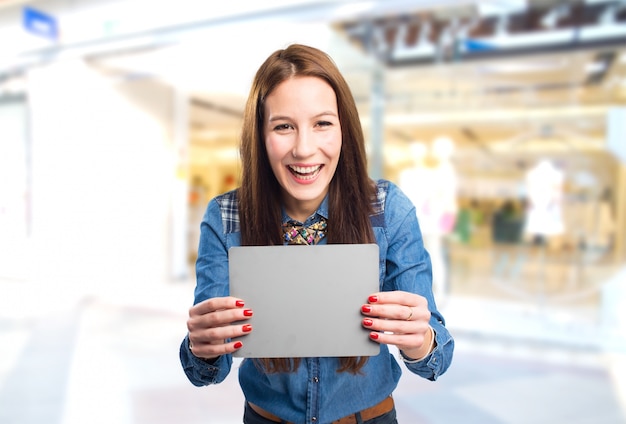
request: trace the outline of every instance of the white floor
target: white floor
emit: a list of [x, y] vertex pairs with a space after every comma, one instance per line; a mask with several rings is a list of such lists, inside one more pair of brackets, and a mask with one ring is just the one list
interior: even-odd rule
[[[0, 423], [7, 424], [56, 423], [62, 424], [201, 423], [232, 424], [241, 422], [243, 400], [234, 371], [223, 384], [197, 389], [186, 380], [178, 360], [178, 347], [186, 330], [185, 321], [193, 290], [191, 282], [154, 284], [149, 287], [130, 283], [107, 289], [79, 289], [77, 285], [49, 284], [0, 280]], [[567, 309], [551, 312], [529, 305], [516, 305], [479, 299], [452, 297], [441, 305], [457, 344], [454, 362], [448, 372], [433, 384], [405, 372], [395, 395], [400, 423], [592, 423], [615, 424], [626, 423], [626, 404], [624, 394], [626, 346], [621, 339], [608, 343], [604, 330], [594, 321]]]

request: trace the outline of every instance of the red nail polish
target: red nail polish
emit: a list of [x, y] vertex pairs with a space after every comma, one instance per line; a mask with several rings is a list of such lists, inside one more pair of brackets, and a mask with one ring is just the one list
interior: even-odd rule
[[367, 305], [363, 305], [362, 308], [362, 312], [366, 313], [370, 313], [371, 311], [371, 307]]
[[373, 320], [369, 319], [364, 319], [363, 321], [363, 325], [368, 326], [372, 326], [373, 324]]
[[252, 330], [252, 326], [248, 324], [242, 326], [242, 331], [245, 332], [250, 332]]
[[370, 333], [370, 338], [375, 339], [373, 340], [377, 340], [379, 338], [379, 334], [375, 332], [371, 332], [373, 333]]
[[237, 307], [243, 307], [244, 305], [244, 301], [240, 300], [237, 300], [235, 303]]
[[378, 296], [374, 295], [371, 296], [370, 295], [368, 299], [370, 303], [374, 303], [378, 301]]
[[240, 349], [243, 345], [243, 343], [239, 341], [238, 341], [234, 344], [234, 348], [236, 349]]
[[253, 311], [251, 309], [247, 309], [243, 311], [244, 316], [249, 317], [253, 315]]

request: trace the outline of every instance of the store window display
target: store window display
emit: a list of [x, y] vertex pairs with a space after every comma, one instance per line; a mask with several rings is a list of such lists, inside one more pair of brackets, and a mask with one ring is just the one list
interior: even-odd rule
[[434, 139], [430, 148], [423, 142], [415, 142], [411, 144], [410, 149], [413, 161], [412, 166], [401, 173], [399, 180], [399, 185], [416, 207], [416, 211], [425, 245], [431, 257], [433, 272], [433, 290], [437, 299], [442, 300], [446, 297], [448, 290], [448, 258], [447, 238], [454, 230], [458, 210], [457, 195], [458, 179], [456, 170], [452, 161], [454, 150], [454, 143], [450, 138], [442, 136]]

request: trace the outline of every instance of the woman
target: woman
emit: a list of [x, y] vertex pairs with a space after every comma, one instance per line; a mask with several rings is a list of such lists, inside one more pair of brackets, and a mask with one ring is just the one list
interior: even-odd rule
[[[331, 58], [318, 49], [302, 45], [293, 45], [271, 54], [257, 71], [245, 109], [241, 140], [242, 184], [239, 189], [218, 196], [209, 203], [201, 225], [195, 304], [189, 311], [188, 334], [180, 347], [180, 357], [186, 376], [197, 386], [220, 383], [231, 370], [233, 352], [242, 347], [246, 340], [230, 341], [254, 330], [250, 324], [240, 323], [255, 312], [245, 307], [245, 299], [229, 297], [228, 248], [242, 245], [277, 245], [295, 243], [378, 243], [380, 255], [380, 291], [372, 294], [361, 309], [363, 326], [370, 330], [369, 337], [382, 345], [380, 354], [373, 357], [244, 359], [239, 370], [239, 380], [246, 399], [243, 423], [254, 424], [278, 422], [317, 423], [343, 422], [389, 424], [397, 422], [391, 396], [402, 371], [386, 345], [396, 345], [409, 371], [433, 381], [449, 367], [454, 343], [433, 300], [430, 258], [423, 246], [414, 206], [393, 183], [383, 180], [375, 182], [368, 178], [364, 140], [355, 103], [348, 86]], [[288, 230], [293, 222], [313, 227], [308, 236], [291, 238]]]

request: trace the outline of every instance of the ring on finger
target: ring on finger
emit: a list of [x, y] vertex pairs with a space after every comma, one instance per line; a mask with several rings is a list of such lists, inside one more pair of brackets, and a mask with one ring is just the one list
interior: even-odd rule
[[413, 310], [412, 308], [407, 306], [408, 307], [410, 312], [409, 316], [404, 320], [409, 321], [410, 321], [413, 315]]

